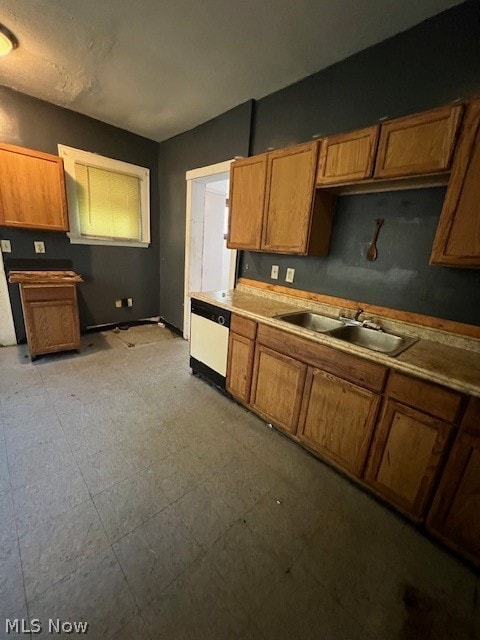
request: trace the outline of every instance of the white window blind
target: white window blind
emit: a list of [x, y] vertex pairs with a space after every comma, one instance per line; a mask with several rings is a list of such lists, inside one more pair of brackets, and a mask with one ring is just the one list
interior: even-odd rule
[[150, 173], [148, 168], [143, 167], [90, 152], [59, 144], [58, 148], [64, 164], [70, 230], [67, 234], [72, 244], [80, 244], [114, 246], [126, 246], [134, 248], [148, 248], [150, 244]]
[[75, 172], [79, 225], [81, 236], [110, 238], [128, 240], [140, 240], [142, 231], [140, 180], [138, 176], [96, 167], [79, 162], [74, 162]]

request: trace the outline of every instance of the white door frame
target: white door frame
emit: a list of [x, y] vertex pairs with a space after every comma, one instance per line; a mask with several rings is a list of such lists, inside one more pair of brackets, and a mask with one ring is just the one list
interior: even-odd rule
[[0, 250], [0, 346], [16, 345], [17, 343], [10, 298], [8, 288], [4, 267], [2, 252]]
[[[222, 180], [230, 177], [230, 166], [234, 159], [192, 170], [186, 172], [187, 189], [186, 194], [186, 220], [185, 253], [184, 302], [184, 314], [183, 337], [188, 340], [190, 333], [190, 300], [189, 293], [201, 290], [201, 271], [200, 267], [202, 259], [203, 247], [204, 205], [206, 183]], [[235, 283], [236, 250], [232, 250], [230, 266], [229, 283], [229, 289], [233, 288]]]

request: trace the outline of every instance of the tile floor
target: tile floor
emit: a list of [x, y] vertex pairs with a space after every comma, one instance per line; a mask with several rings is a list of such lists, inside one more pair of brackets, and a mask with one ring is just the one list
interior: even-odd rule
[[23, 347], [0, 348], [0, 637], [7, 637], [4, 618], [39, 618], [45, 627], [49, 618], [89, 622], [88, 638], [144, 639], [271, 640], [430, 640], [480, 638], [479, 580], [473, 571], [418, 533], [410, 525], [251, 414], [189, 373], [187, 344], [167, 331], [137, 328], [119, 336], [110, 333], [84, 336], [81, 355], [54, 355], [30, 364]]

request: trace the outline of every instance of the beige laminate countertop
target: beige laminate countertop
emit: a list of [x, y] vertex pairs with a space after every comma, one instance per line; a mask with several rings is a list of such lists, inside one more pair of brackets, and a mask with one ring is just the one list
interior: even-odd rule
[[220, 307], [237, 314], [282, 330], [366, 359], [383, 364], [389, 367], [448, 387], [464, 393], [480, 397], [480, 340], [462, 337], [408, 323], [393, 321], [377, 317], [384, 330], [417, 337], [418, 341], [398, 356], [393, 357], [351, 344], [328, 335], [316, 332], [281, 321], [274, 316], [281, 314], [306, 309], [334, 317], [338, 317], [340, 309], [334, 307], [264, 291], [258, 292], [252, 287], [241, 285], [236, 290], [227, 291], [192, 293], [191, 297]]

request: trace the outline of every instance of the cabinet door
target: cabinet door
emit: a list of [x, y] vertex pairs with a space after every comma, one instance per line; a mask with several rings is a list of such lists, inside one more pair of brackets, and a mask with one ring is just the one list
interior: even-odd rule
[[480, 267], [480, 217], [478, 207], [480, 196], [480, 100], [472, 102], [468, 107], [465, 120], [455, 158], [452, 171], [433, 246], [430, 260], [430, 264], [471, 267]]
[[318, 185], [354, 181], [372, 177], [379, 130], [379, 125], [340, 135], [330, 136], [322, 140], [318, 166], [317, 181]]
[[448, 170], [454, 148], [462, 110], [462, 105], [444, 107], [426, 112], [393, 120], [381, 125], [380, 137], [374, 177], [379, 178], [385, 178], [433, 173]]
[[318, 141], [274, 152], [268, 155], [267, 190], [262, 246], [264, 250], [281, 253], [307, 253], [309, 239], [313, 197], [318, 148]]
[[241, 335], [231, 332], [229, 338], [228, 364], [227, 367], [226, 388], [231, 394], [244, 402], [248, 403], [250, 395], [251, 381], [253, 365], [255, 344], [254, 341]]
[[266, 419], [292, 433], [296, 432], [307, 366], [290, 357], [278, 353], [261, 345], [256, 345], [251, 401], [252, 407]]
[[480, 436], [460, 433], [456, 440], [453, 448], [431, 511], [427, 523], [428, 527], [442, 538], [448, 541], [461, 550], [466, 551], [480, 563]]
[[260, 155], [236, 161], [231, 164], [229, 205], [230, 209], [227, 247], [233, 249], [248, 249], [257, 250], [261, 248], [266, 183], [267, 163], [267, 154]]
[[383, 413], [375, 433], [366, 474], [366, 480], [375, 490], [389, 501], [417, 520], [421, 519], [435, 482], [446, 447], [451, 429], [449, 425], [427, 415], [391, 400], [387, 400]]
[[427, 521], [428, 528], [445, 541], [458, 550], [468, 553], [475, 562], [480, 563], [480, 399], [471, 397], [462, 425], [451, 452], [431, 509]]
[[54, 300], [56, 301], [32, 302], [26, 303], [25, 314], [28, 341], [30, 350], [33, 355], [64, 350], [78, 349], [79, 345], [78, 314], [75, 302], [71, 300]]
[[8, 145], [0, 145], [0, 174], [2, 178], [0, 188], [0, 224], [7, 226], [63, 231], [68, 231], [68, 224], [63, 165], [62, 159], [56, 156]]
[[310, 447], [354, 475], [361, 476], [364, 467], [380, 400], [378, 395], [318, 369], [309, 367], [306, 380], [301, 413], [297, 435]]

